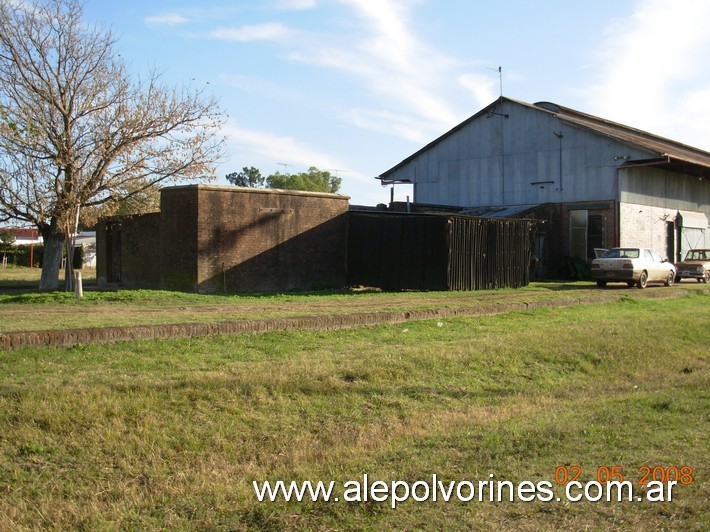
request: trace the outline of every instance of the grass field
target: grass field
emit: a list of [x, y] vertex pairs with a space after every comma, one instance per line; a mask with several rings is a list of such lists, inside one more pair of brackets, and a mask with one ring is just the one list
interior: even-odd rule
[[[0, 290], [35, 289], [38, 287], [41, 270], [40, 268], [31, 268], [11, 265], [4, 269], [0, 268]], [[83, 284], [88, 287], [92, 287], [96, 285], [96, 270], [88, 267], [81, 270]], [[60, 270], [58, 277], [62, 286], [65, 274], [64, 270]]]
[[[392, 311], [475, 307], [486, 304], [574, 299], [613, 293], [634, 295], [638, 291], [619, 284], [600, 291], [591, 282], [563, 283], [534, 283], [522, 289], [508, 289], [466, 292], [427, 292], [389, 293], [372, 290], [344, 290], [336, 292], [238, 295], [210, 295], [152, 290], [97, 291], [92, 285], [95, 281], [95, 270], [84, 271], [84, 277], [88, 279], [83, 300], [77, 300], [72, 292], [37, 293], [36, 288], [39, 277], [39, 269], [16, 268], [0, 271], [0, 332], [74, 328], [200, 322], [214, 322], [294, 316], [343, 314], [361, 312]], [[690, 291], [703, 289], [706, 285], [690, 282], [679, 286]], [[664, 287], [652, 286], [645, 292], [666, 291]]]
[[[528, 530], [553, 529], [707, 530], [710, 525], [708, 506], [708, 355], [710, 343], [710, 295], [693, 294], [663, 301], [627, 298], [615, 303], [538, 310], [494, 316], [330, 332], [292, 332], [214, 338], [0, 352], [0, 528], [293, 530], [352, 529], [414, 529], [467, 530], [487, 527]], [[335, 480], [338, 487], [367, 473], [372, 480], [429, 480], [433, 474], [446, 481], [502, 479], [513, 481], [552, 481], [557, 496], [563, 492], [554, 482], [555, 468], [560, 465], [581, 467], [583, 481], [595, 480], [598, 467], [618, 465], [638, 489], [642, 466], [692, 466], [692, 483], [676, 486], [672, 502], [406, 502], [391, 510], [389, 502], [257, 502], [251, 482], [255, 480]], [[67, 313], [96, 303], [31, 303], [21, 300], [4, 304], [31, 308], [58, 305]], [[436, 305], [437, 294], [399, 294], [399, 304]], [[568, 291], [535, 286], [528, 292], [543, 297], [565, 296]], [[393, 295], [364, 294], [362, 300], [343, 295], [328, 296], [354, 302]], [[270, 298], [254, 298], [250, 304], [256, 309]], [[510, 291], [498, 291], [488, 296], [505, 298]], [[311, 301], [325, 306], [326, 296]]]

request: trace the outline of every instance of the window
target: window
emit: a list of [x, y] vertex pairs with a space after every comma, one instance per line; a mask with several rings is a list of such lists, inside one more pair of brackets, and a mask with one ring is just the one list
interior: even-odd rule
[[602, 255], [602, 258], [639, 258], [639, 248], [612, 248]]
[[649, 254], [650, 252], [651, 257], [654, 262], [663, 262], [663, 260], [658, 253], [654, 250], [648, 250]]
[[603, 215], [589, 215], [589, 210], [570, 210], [570, 255], [589, 260], [595, 258], [595, 248], [605, 248], [604, 227], [604, 219]]

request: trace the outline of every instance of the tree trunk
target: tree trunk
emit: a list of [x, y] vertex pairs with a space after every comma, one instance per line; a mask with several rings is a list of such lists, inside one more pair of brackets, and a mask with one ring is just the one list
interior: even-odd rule
[[80, 205], [77, 205], [74, 209], [74, 213], [72, 217], [71, 227], [67, 227], [65, 231], [66, 258], [65, 275], [65, 290], [69, 292], [75, 290], [74, 281], [74, 269], [73, 265], [76, 242], [76, 238], [78, 231], [80, 209]]
[[57, 290], [59, 286], [59, 280], [58, 276], [61, 265], [62, 251], [64, 240], [64, 236], [61, 231], [54, 230], [56, 224], [52, 223], [49, 227], [41, 228], [44, 250], [42, 264], [42, 269], [39, 286], [39, 291], [46, 291]]

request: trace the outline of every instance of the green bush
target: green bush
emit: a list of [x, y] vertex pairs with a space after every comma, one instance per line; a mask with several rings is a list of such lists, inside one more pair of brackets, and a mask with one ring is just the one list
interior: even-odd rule
[[564, 256], [560, 258], [558, 265], [558, 270], [561, 278], [569, 280], [587, 280], [591, 279], [591, 266], [587, 261], [578, 257], [568, 256]]
[[[7, 259], [17, 266], [30, 267], [31, 247], [28, 243], [24, 245], [15, 246], [15, 252], [12, 257]], [[32, 250], [33, 266], [41, 268], [43, 256], [43, 245], [34, 245]]]
[[84, 268], [83, 267], [85, 256], [85, 250], [83, 245], [79, 245], [74, 248], [74, 252], [72, 264], [75, 270]]

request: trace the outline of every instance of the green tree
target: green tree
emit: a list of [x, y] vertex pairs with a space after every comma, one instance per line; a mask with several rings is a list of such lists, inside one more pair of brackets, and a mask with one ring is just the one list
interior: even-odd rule
[[282, 174], [278, 172], [267, 177], [266, 181], [268, 188], [334, 193], [338, 192], [342, 183], [342, 179], [336, 176], [331, 175], [329, 171], [322, 171], [315, 167], [310, 167], [308, 172], [303, 172], [296, 174]]
[[263, 177], [258, 169], [252, 166], [253, 167], [243, 167], [242, 172], [234, 172], [226, 175], [227, 181], [236, 186], [244, 187], [259, 188], [264, 187], [266, 178]]
[[15, 238], [12, 232], [8, 229], [0, 229], [0, 252], [3, 256], [3, 262], [8, 254], [14, 252], [14, 248]]
[[102, 218], [112, 216], [136, 215], [156, 212], [160, 211], [160, 205], [161, 187], [156, 185], [139, 190], [132, 190], [136, 185], [129, 183], [121, 195], [117, 195], [119, 201], [104, 203], [98, 206], [86, 207], [82, 209], [81, 213], [80, 228], [85, 230], [92, 227]]
[[0, 229], [0, 246], [5, 247], [14, 244], [15, 238], [11, 230], [7, 229]]

